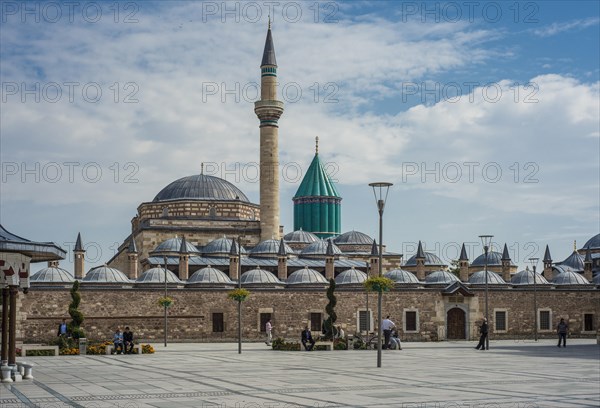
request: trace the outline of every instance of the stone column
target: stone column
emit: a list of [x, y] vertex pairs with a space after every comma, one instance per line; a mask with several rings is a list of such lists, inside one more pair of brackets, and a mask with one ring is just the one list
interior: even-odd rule
[[138, 278], [138, 254], [136, 253], [129, 253], [128, 256], [128, 278], [134, 280]]
[[369, 263], [370, 263], [368, 272], [367, 273], [369, 277], [377, 277], [379, 272], [378, 265], [379, 261], [378, 257], [372, 257], [374, 258], [370, 258]]
[[420, 282], [425, 280], [425, 258], [417, 258], [416, 261], [416, 275]]
[[502, 260], [502, 270], [501, 268], [502, 273], [502, 277], [504, 281], [508, 283], [511, 281], [510, 266], [511, 261], [509, 260]]
[[469, 277], [469, 264], [468, 260], [466, 261], [459, 261], [459, 269], [460, 267], [459, 277], [462, 282], [467, 282]]
[[1, 333], [1, 361], [0, 365], [6, 365], [8, 362], [8, 346], [9, 314], [9, 288], [2, 288], [2, 310]]
[[229, 269], [229, 278], [236, 281], [239, 279], [238, 274], [239, 269], [238, 256], [236, 255], [230, 255], [229, 260], [230, 258]]
[[75, 257], [74, 262], [74, 278], [77, 280], [82, 280], [84, 276], [84, 257], [85, 251], [83, 250], [74, 250], [73, 252]]
[[326, 262], [325, 267], [325, 276], [327, 280], [333, 279], [335, 278], [334, 269], [334, 257], [326, 257], [325, 262]]
[[17, 286], [9, 286], [9, 311], [8, 334], [8, 365], [16, 365], [16, 319], [18, 288]]
[[287, 269], [287, 257], [283, 256], [279, 256], [281, 257], [278, 257], [278, 270], [277, 275], [280, 280], [284, 280], [288, 278]]

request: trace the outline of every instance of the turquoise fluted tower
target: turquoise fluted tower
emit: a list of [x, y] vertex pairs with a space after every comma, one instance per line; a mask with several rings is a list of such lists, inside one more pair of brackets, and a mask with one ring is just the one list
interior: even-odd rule
[[293, 199], [294, 205], [294, 230], [302, 230], [314, 233], [320, 238], [326, 238], [339, 235], [341, 231], [341, 197], [320, 161], [318, 153], [318, 138], [316, 138], [316, 150], [315, 155]]

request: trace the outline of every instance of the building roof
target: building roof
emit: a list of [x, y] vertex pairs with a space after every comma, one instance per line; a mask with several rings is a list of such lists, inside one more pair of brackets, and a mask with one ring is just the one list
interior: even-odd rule
[[557, 274], [552, 281], [553, 284], [558, 285], [586, 285], [590, 283], [584, 276], [576, 272], [572, 271], [569, 271]]
[[305, 266], [305, 268], [297, 270], [290, 274], [285, 282], [289, 285], [313, 284], [328, 284], [328, 280], [319, 272], [309, 268]]
[[181, 178], [171, 183], [161, 190], [155, 197], [153, 201], [158, 202], [176, 200], [208, 200], [249, 202], [249, 200], [243, 192], [231, 183], [223, 179], [208, 175], [200, 174]]
[[[166, 240], [159, 244], [151, 253], [151, 254], [156, 256], [166, 254], [179, 254], [181, 249], [183, 238], [175, 237]], [[195, 246], [190, 243], [186, 241], [187, 252], [191, 254], [199, 254], [200, 252]]]
[[46, 267], [34, 273], [30, 278], [30, 282], [47, 283], [71, 283], [75, 280], [72, 274], [68, 271], [62, 268], [56, 267]]
[[[300, 257], [304, 257], [319, 256], [325, 257], [327, 253], [328, 244], [329, 246], [328, 240], [319, 240], [309, 245], [303, 249], [300, 253]], [[334, 255], [341, 255], [342, 251], [334, 244], [332, 242], [331, 249]]]
[[295, 195], [293, 199], [304, 197], [332, 197], [341, 198], [334, 184], [331, 180], [325, 169], [321, 164], [318, 153], [316, 153]]
[[256, 284], [284, 284], [277, 277], [276, 275], [269, 271], [259, 267], [255, 269], [244, 272], [241, 277], [241, 285]]
[[[220, 267], [228, 267], [230, 262], [230, 257], [208, 257], [194, 256], [189, 259], [189, 266], [206, 266], [210, 265]], [[277, 268], [279, 261], [275, 258], [251, 258], [245, 256], [241, 258], [242, 267], [246, 267]], [[302, 268], [306, 266], [310, 268], [325, 268], [325, 259], [297, 258], [289, 258], [286, 265], [291, 268]], [[350, 259], [334, 259], [334, 268], [352, 268], [350, 267], [362, 268], [366, 268], [366, 262], [362, 260]], [[152, 256], [147, 259], [150, 265], [164, 265], [163, 257]], [[176, 267], [180, 264], [178, 256], [167, 256], [167, 264]]]
[[[233, 239], [223, 237], [214, 240], [208, 243], [202, 250], [202, 254], [205, 256], [217, 256], [228, 257], [231, 255]], [[235, 242], [234, 252], [236, 255], [239, 247], [238, 242]], [[242, 254], [246, 254], [246, 251], [242, 245]]]
[[[135, 282], [137, 283], [152, 284], [165, 283], [165, 268], [154, 267], [145, 271], [137, 278]], [[181, 281], [174, 273], [167, 269], [167, 283], [181, 283]]]
[[[502, 255], [500, 252], [490, 251], [488, 253], [488, 266], [502, 266]], [[485, 266], [485, 254], [481, 254], [471, 263], [470, 267], [474, 267], [477, 266], [481, 267]], [[517, 266], [511, 261], [510, 266]]]
[[427, 275], [425, 279], [425, 284], [450, 284], [454, 282], [460, 281], [455, 275], [447, 271], [436, 271]]
[[316, 235], [310, 232], [300, 229], [289, 233], [284, 236], [284, 241], [287, 243], [307, 243], [307, 244], [318, 241], [320, 239]]
[[[479, 271], [472, 274], [469, 278], [468, 282], [471, 284], [485, 285], [486, 276], [485, 275], [485, 271]], [[488, 270], [488, 285], [493, 284], [507, 284], [500, 275], [494, 272]]]
[[465, 245], [463, 242], [460, 255], [458, 260], [461, 261], [468, 261], [468, 258]]
[[546, 244], [545, 252], [543, 260], [544, 263], [548, 262], [552, 262], [552, 258], [550, 254], [549, 246], [547, 245]]
[[583, 248], [598, 249], [600, 249], [600, 233], [591, 238], [584, 244]]
[[[278, 256], [280, 249], [280, 240], [273, 239], [269, 239], [260, 242], [253, 248], [250, 250], [249, 255], [251, 257], [269, 257], [273, 258]], [[287, 244], [284, 244], [286, 253], [290, 254], [294, 252]]]
[[83, 249], [81, 234], [78, 232], [74, 249], [74, 253], [75, 251], [80, 252], [85, 252], [84, 247]]
[[[445, 266], [445, 265], [441, 259], [436, 255], [430, 252], [424, 251], [423, 252], [425, 259], [425, 265], [438, 266]], [[416, 266], [416, 259], [418, 254], [415, 254], [406, 261], [404, 265], [407, 266]]]
[[576, 271], [583, 271], [584, 269], [584, 256], [579, 254], [577, 251], [573, 251], [571, 255], [561, 262], [556, 264], [562, 266], [567, 266], [575, 270]]
[[193, 273], [191, 277], [188, 279], [187, 284], [234, 284], [234, 282], [223, 272], [211, 266], [208, 266]]
[[334, 238], [334, 243], [339, 246], [346, 245], [367, 245], [371, 246], [373, 242], [373, 238], [364, 233], [357, 231], [353, 230], [344, 233]]
[[403, 284], [418, 284], [419, 282], [418, 278], [411, 272], [400, 269], [394, 269], [384, 274], [384, 276], [398, 283]]
[[600, 273], [598, 274], [597, 274], [593, 277], [592, 282], [594, 285], [599, 286], [600, 286]]
[[85, 276], [82, 281], [84, 282], [105, 283], [131, 283], [130, 279], [122, 272], [120, 270], [103, 265], [103, 266], [96, 267], [89, 270]]
[[[534, 285], [534, 272], [526, 267], [526, 269], [518, 272], [512, 276], [511, 280], [511, 284], [516, 285]], [[546, 278], [539, 273], [535, 272], [535, 284], [549, 284]]]
[[0, 227], [0, 252], [11, 252], [20, 253], [31, 258], [31, 262], [50, 261], [64, 259], [66, 256], [66, 251], [61, 248], [53, 242], [35, 242], [21, 237], [11, 233], [5, 229], [1, 224]]
[[335, 282], [337, 285], [356, 284], [362, 284], [367, 278], [367, 274], [363, 272], [352, 267], [352, 268], [344, 271], [339, 274], [335, 277]]

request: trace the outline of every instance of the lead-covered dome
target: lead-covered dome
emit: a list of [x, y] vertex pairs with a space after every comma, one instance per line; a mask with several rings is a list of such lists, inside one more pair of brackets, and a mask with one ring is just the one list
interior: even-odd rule
[[400, 269], [394, 269], [384, 274], [384, 276], [392, 280], [397, 283], [404, 284], [416, 284], [420, 283], [417, 277], [413, 273]]
[[[516, 285], [534, 285], [534, 271], [527, 269], [517, 272], [511, 279], [511, 284]], [[545, 277], [536, 272], [535, 279], [535, 284], [550, 284]]]
[[[300, 257], [315, 258], [321, 258], [326, 256], [328, 244], [328, 240], [321, 240], [314, 242], [303, 249], [300, 253]], [[342, 251], [332, 242], [333, 255], [341, 255]]]
[[558, 264], [558, 265], [563, 266], [567, 266], [571, 268], [576, 271], [583, 271], [584, 269], [584, 256], [574, 251], [572, 254], [563, 261]]
[[[160, 253], [179, 253], [181, 246], [182, 242], [182, 238], [176, 237], [165, 240], [161, 243], [150, 253], [156, 255]], [[192, 244], [186, 241], [186, 251], [190, 254], [195, 255], [193, 254], [199, 255], [200, 251]]]
[[237, 201], [250, 202], [245, 194], [238, 188], [231, 183], [223, 179], [208, 175], [200, 174], [191, 176], [184, 177], [171, 183], [161, 190], [154, 198], [154, 202], [162, 201], [181, 200], [207, 200], [230, 201]]
[[327, 284], [328, 280], [319, 272], [309, 268], [305, 266], [305, 268], [297, 270], [290, 274], [285, 282], [289, 285], [312, 284]]
[[[213, 240], [209, 243], [203, 248], [202, 252], [205, 256], [222, 257], [229, 256], [231, 252], [232, 245], [233, 239], [224, 237]], [[235, 249], [236, 255], [239, 248], [239, 244], [237, 241], [235, 244]], [[247, 253], [243, 246], [241, 248], [243, 254]]]
[[[264, 257], [270, 258], [277, 257], [280, 249], [280, 240], [268, 239], [261, 242], [252, 249], [250, 250], [249, 255], [251, 257]], [[285, 253], [288, 254], [292, 254], [295, 252], [288, 245], [284, 243]]]
[[352, 267], [352, 268], [344, 271], [339, 274], [335, 277], [335, 283], [339, 285], [352, 284], [362, 284], [367, 278], [367, 274], [363, 272]]
[[38, 271], [31, 276], [30, 279], [31, 282], [44, 283], [70, 283], [74, 282], [74, 278], [72, 274], [66, 270], [62, 268], [56, 267], [47, 267]]
[[187, 282], [188, 285], [193, 284], [218, 284], [229, 285], [233, 284], [230, 278], [223, 272], [210, 266], [208, 266], [193, 273]]
[[[424, 251], [425, 258], [425, 262], [424, 265], [427, 266], [446, 266], [440, 258], [436, 255], [430, 252], [428, 252]], [[406, 261], [405, 266], [416, 266], [416, 257], [417, 255], [415, 254]]]
[[[502, 266], [502, 253], [494, 251], [488, 251], [488, 257], [487, 266]], [[481, 254], [472, 262], [470, 266], [473, 267], [479, 266], [480, 267], [484, 267], [486, 262], [485, 254]], [[511, 260], [510, 265], [512, 266], [516, 266]]]
[[[165, 268], [156, 267], [147, 270], [140, 275], [136, 280], [136, 283], [152, 284], [165, 283]], [[167, 269], [167, 283], [181, 283], [180, 279], [172, 272]]]
[[447, 271], [436, 271], [427, 275], [425, 279], [425, 284], [451, 284], [455, 282], [460, 282], [460, 280], [453, 274]]
[[589, 248], [590, 249], [600, 249], [600, 233], [591, 238], [584, 244], [583, 248], [585, 249]]
[[566, 271], [568, 272], [559, 273], [552, 281], [553, 284], [558, 285], [586, 285], [590, 283], [585, 277], [580, 274], [576, 272], [570, 271]]
[[[468, 281], [470, 284], [485, 285], [486, 281], [486, 277], [485, 270], [479, 271], [474, 273], [469, 277]], [[487, 280], [489, 284], [493, 285], [496, 284], [507, 284], [500, 275], [494, 272], [488, 270]]]
[[367, 245], [371, 246], [373, 242], [373, 238], [364, 233], [357, 231], [353, 230], [342, 234], [338, 236], [334, 239], [334, 243], [339, 246], [342, 245]]
[[105, 265], [93, 268], [86, 274], [82, 281], [92, 283], [132, 283], [129, 279], [124, 273], [117, 269], [109, 267]]
[[267, 270], [262, 269], [258, 268], [244, 272], [241, 277], [241, 281], [242, 285], [263, 284], [283, 284], [273, 273]]
[[289, 233], [284, 236], [284, 240], [286, 243], [309, 244], [317, 241], [320, 239], [316, 235], [310, 232], [301, 229]]

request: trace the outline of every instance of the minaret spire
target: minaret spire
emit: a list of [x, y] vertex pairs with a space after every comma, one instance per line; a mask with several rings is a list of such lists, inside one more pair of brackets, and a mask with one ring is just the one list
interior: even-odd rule
[[278, 148], [278, 121], [284, 110], [284, 104], [277, 99], [277, 66], [269, 16], [269, 23], [261, 65], [261, 99], [255, 102], [255, 112], [260, 121], [260, 218], [261, 240], [266, 240], [272, 238], [279, 239], [279, 220], [279, 171]]
[[318, 155], [319, 139], [319, 138], [317, 135], [315, 138], [315, 155]]

